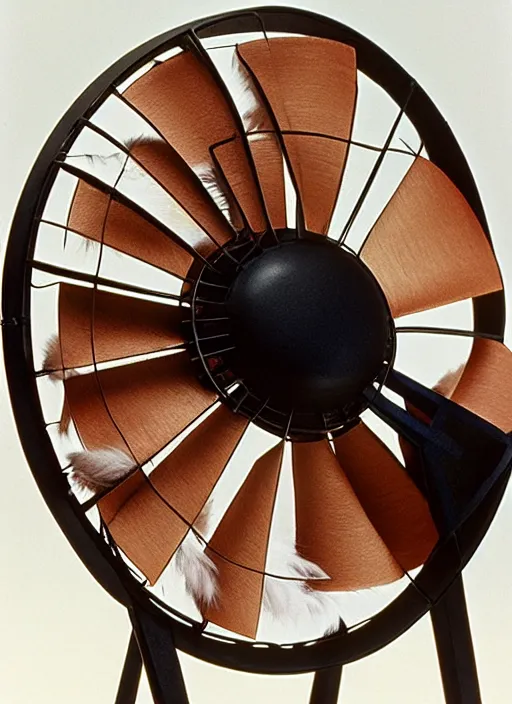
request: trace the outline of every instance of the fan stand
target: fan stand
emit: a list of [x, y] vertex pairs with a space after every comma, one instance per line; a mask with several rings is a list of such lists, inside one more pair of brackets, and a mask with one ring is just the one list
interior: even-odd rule
[[[133, 630], [129, 641], [115, 704], [135, 704], [144, 663], [155, 704], [190, 704], [179, 660], [170, 629], [162, 626], [149, 614], [140, 608], [134, 607], [130, 611]], [[446, 704], [481, 704], [481, 697], [462, 577], [458, 576], [442, 599], [430, 610]], [[310, 704], [336, 704], [338, 701], [343, 665], [318, 670], [315, 674], [310, 697]]]

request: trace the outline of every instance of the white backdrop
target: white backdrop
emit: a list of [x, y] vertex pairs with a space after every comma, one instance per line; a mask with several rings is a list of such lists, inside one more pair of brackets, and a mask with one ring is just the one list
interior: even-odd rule
[[[100, 589], [72, 551], [40, 498], [19, 446], [3, 378], [0, 382], [0, 433], [2, 489], [0, 493], [0, 543], [2, 574], [0, 589], [0, 701], [4, 704], [109, 704], [114, 698], [129, 632], [126, 613]], [[293, 4], [329, 14], [361, 31], [386, 49], [423, 85], [453, 127], [474, 172], [485, 205], [506, 284], [512, 284], [512, 248], [509, 243], [512, 100], [510, 44], [512, 36], [512, 6], [509, 0], [360, 0], [356, 3], [340, 0], [316, 0], [307, 4], [298, 0]], [[0, 242], [3, 252], [10, 221], [25, 178], [47, 135], [76, 96], [115, 59], [150, 37], [193, 18], [252, 3], [196, 0], [180, 4], [171, 1], [95, 0], [81, 3], [58, 0], [3, 0], [0, 30], [2, 115], [0, 122], [0, 142], [3, 165], [0, 195]], [[512, 499], [509, 493], [489, 534], [464, 575], [485, 704], [510, 702], [508, 678], [511, 652], [512, 607], [508, 597], [512, 590]], [[344, 670], [341, 700], [347, 704], [436, 704], [443, 699], [429, 622], [426, 618], [387, 649]], [[249, 676], [217, 669], [184, 657], [183, 665], [192, 704], [272, 702], [308, 702], [311, 676], [272, 678]], [[138, 698], [141, 703], [151, 701], [145, 683]]]

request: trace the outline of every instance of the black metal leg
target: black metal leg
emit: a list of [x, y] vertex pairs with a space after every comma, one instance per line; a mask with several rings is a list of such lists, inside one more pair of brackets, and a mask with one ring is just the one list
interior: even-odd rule
[[477, 671], [462, 579], [460, 575], [439, 603], [431, 609], [431, 614], [446, 703], [451, 704], [482, 704]]
[[342, 671], [342, 665], [319, 670], [315, 674], [310, 699], [310, 704], [336, 704], [338, 700]]
[[142, 668], [142, 659], [134, 632], [132, 631], [128, 646], [122, 673], [116, 698], [115, 704], [135, 704], [139, 685]]
[[138, 645], [147, 674], [149, 683], [155, 704], [189, 704], [180, 664], [170, 628], [166, 625], [162, 625], [154, 616], [140, 609], [130, 609], [130, 614]]

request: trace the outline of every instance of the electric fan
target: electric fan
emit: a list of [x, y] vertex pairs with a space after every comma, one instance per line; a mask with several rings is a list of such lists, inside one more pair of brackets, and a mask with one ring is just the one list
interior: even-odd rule
[[[156, 702], [187, 702], [175, 648], [217, 664], [255, 672], [317, 672], [311, 702], [336, 701], [342, 665], [383, 647], [431, 609], [448, 702], [479, 701], [460, 573], [490, 524], [508, 479], [511, 453], [512, 356], [503, 344], [504, 294], [481, 203], [468, 166], [446, 122], [417, 83], [385, 53], [357, 33], [324, 17], [287, 8], [258, 8], [204, 19], [160, 36], [122, 58], [81, 95], [53, 132], [31, 172], [13, 223], [4, 269], [3, 322], [6, 368], [15, 417], [28, 461], [47, 503], [79, 555], [100, 583], [129, 609], [136, 637], [130, 647], [118, 701], [134, 702], [142, 656]], [[412, 379], [402, 363], [400, 344], [416, 336], [421, 345], [446, 338], [466, 344], [460, 369], [448, 370], [442, 354], [431, 353], [444, 379]], [[463, 316], [463, 325], [446, 327], [447, 316]]]

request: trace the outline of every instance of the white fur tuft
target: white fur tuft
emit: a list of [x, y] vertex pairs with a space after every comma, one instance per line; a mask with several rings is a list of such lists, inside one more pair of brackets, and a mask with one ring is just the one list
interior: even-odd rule
[[223, 213], [230, 223], [237, 229], [241, 229], [242, 224], [237, 205], [235, 200], [228, 188], [224, 186], [222, 178], [217, 172], [214, 166], [209, 164], [203, 164], [196, 168], [195, 172], [217, 206]]
[[340, 627], [340, 618], [337, 604], [330, 594], [314, 590], [310, 585], [306, 584], [306, 580], [324, 580], [330, 578], [321, 567], [299, 555], [294, 547], [289, 542], [276, 542], [272, 547], [272, 560], [275, 565], [279, 560], [284, 567], [283, 575], [297, 579], [285, 579], [267, 576], [265, 580], [263, 608], [275, 621], [286, 622], [294, 622], [305, 617], [314, 620], [320, 619], [327, 624], [327, 632], [335, 632]]
[[71, 477], [79, 487], [96, 493], [111, 488], [127, 476], [137, 466], [134, 460], [123, 451], [115, 448], [109, 447], [95, 450], [75, 452], [68, 454], [68, 460], [72, 466]]
[[68, 377], [77, 375], [77, 373], [74, 369], [64, 370], [60, 344], [59, 339], [57, 335], [52, 335], [45, 345], [45, 353], [42, 367], [43, 371], [48, 373], [49, 378], [55, 381], [63, 380]]
[[200, 611], [216, 603], [218, 585], [217, 580], [217, 567], [204, 551], [204, 546], [191, 530], [182, 543], [176, 554], [176, 567], [184, 577], [186, 590], [191, 595]]

